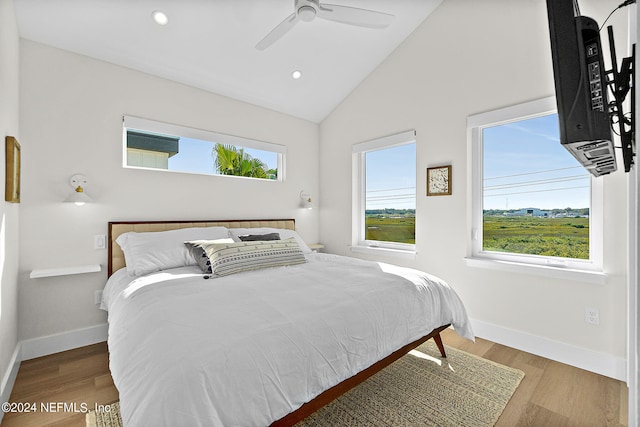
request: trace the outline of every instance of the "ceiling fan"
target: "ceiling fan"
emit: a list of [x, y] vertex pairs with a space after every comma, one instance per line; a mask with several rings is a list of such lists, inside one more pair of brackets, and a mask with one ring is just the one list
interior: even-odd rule
[[394, 17], [393, 15], [381, 12], [371, 10], [352, 7], [321, 3], [317, 0], [294, 0], [294, 12], [277, 26], [264, 38], [254, 47], [259, 50], [263, 50], [270, 46], [290, 30], [300, 21], [308, 22], [313, 21], [316, 17], [337, 22], [358, 26], [370, 28], [385, 28], [390, 24]]

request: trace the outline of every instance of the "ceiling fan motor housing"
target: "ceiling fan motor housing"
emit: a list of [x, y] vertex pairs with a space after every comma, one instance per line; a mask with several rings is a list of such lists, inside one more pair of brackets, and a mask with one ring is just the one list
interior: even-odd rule
[[316, 16], [316, 8], [320, 6], [317, 1], [301, 0], [297, 0], [295, 5], [297, 13], [299, 19], [305, 22], [309, 22], [314, 20]]
[[314, 8], [310, 6], [303, 6], [298, 9], [298, 17], [303, 21], [308, 22], [313, 21], [316, 15], [316, 12]]

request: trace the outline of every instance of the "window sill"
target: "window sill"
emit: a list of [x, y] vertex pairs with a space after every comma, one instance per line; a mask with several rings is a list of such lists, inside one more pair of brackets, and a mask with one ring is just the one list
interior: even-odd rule
[[381, 247], [361, 246], [350, 246], [350, 250], [355, 253], [361, 253], [365, 254], [385, 256], [416, 260], [416, 252], [412, 250], [406, 250], [386, 248]]
[[472, 267], [531, 274], [545, 277], [579, 281], [585, 283], [590, 283], [604, 285], [607, 281], [607, 276], [604, 272], [581, 270], [559, 267], [519, 263], [517, 262], [489, 259], [473, 258], [467, 257], [465, 260], [467, 266]]

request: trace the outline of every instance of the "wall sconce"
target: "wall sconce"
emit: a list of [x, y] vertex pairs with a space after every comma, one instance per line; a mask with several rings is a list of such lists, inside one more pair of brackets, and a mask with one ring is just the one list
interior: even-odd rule
[[81, 174], [74, 174], [70, 179], [70, 183], [74, 191], [64, 202], [74, 203], [78, 206], [82, 206], [86, 203], [92, 202], [92, 199], [85, 193], [84, 189], [87, 183], [87, 177]]
[[312, 199], [310, 195], [310, 194], [304, 192], [304, 190], [300, 192], [300, 194], [301, 204], [300, 202], [301, 207], [308, 209], [312, 209]]

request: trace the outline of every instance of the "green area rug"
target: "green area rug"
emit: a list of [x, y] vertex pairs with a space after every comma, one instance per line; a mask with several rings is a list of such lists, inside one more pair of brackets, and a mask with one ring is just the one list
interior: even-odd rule
[[[435, 345], [430, 340], [395, 362], [306, 419], [296, 425], [299, 427], [336, 426], [368, 427], [373, 426], [443, 426], [470, 427], [493, 426], [496, 422], [524, 376], [523, 372], [446, 346], [447, 359], [441, 358]], [[117, 401], [107, 411], [87, 413], [87, 427], [120, 427], [119, 406]]]

